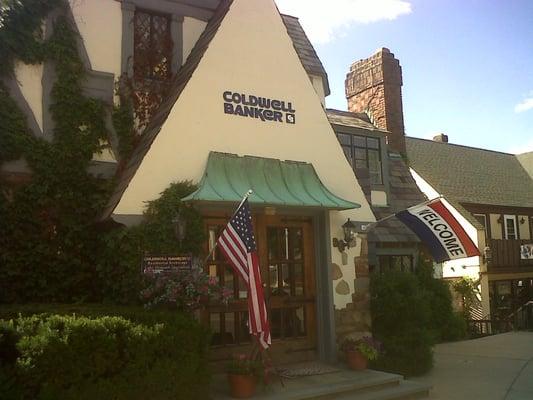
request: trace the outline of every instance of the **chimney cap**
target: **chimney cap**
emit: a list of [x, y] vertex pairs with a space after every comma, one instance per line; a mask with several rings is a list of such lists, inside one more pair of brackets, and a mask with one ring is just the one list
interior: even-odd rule
[[448, 143], [448, 135], [447, 135], [443, 133], [440, 133], [434, 136], [433, 137], [433, 141], [438, 142], [444, 143]]
[[390, 50], [389, 49], [385, 47], [380, 47], [382, 48], [378, 48], [374, 53], [374, 54], [383, 53], [390, 53]]

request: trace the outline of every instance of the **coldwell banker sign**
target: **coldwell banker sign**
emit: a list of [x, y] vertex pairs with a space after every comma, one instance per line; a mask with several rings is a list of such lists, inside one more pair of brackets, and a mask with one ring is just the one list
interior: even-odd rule
[[295, 124], [296, 120], [295, 111], [291, 102], [283, 100], [274, 99], [230, 91], [223, 92], [224, 108], [225, 113], [243, 117], [254, 118], [263, 121], [269, 121], [281, 123]]

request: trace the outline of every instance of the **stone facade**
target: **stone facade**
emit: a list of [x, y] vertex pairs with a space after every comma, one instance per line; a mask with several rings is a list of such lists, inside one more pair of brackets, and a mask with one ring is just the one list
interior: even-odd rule
[[371, 115], [373, 123], [378, 127], [390, 132], [387, 138], [389, 148], [394, 151], [405, 154], [405, 133], [403, 117], [403, 110], [401, 89], [402, 83], [402, 73], [400, 63], [388, 49], [382, 48], [369, 58], [355, 62], [351, 66], [346, 78], [345, 86], [349, 112], [367, 112]]
[[[346, 308], [339, 310], [335, 310], [335, 318], [337, 339], [338, 345], [347, 337], [359, 338], [363, 336], [371, 334], [370, 296], [369, 285], [370, 281], [368, 263], [368, 245], [366, 235], [360, 233], [357, 240], [361, 240], [361, 254], [354, 258], [354, 267], [356, 271], [356, 278], [354, 281], [354, 292], [352, 295], [352, 302], [348, 304]], [[338, 285], [344, 282], [341, 280]]]

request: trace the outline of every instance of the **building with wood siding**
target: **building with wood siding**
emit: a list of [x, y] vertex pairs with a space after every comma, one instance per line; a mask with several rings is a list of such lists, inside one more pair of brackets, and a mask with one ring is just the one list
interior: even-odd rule
[[517, 155], [448, 143], [447, 138], [440, 134], [434, 141], [415, 138], [407, 138], [407, 152], [410, 164], [419, 185], [427, 194], [433, 196], [442, 195], [451, 203], [451, 207], [463, 218], [462, 224], [475, 240], [484, 256], [444, 263], [443, 271], [446, 276], [456, 276], [471, 268], [479, 271], [484, 315], [496, 318], [506, 318], [533, 298], [533, 259], [521, 259], [521, 245], [533, 243], [533, 152]]

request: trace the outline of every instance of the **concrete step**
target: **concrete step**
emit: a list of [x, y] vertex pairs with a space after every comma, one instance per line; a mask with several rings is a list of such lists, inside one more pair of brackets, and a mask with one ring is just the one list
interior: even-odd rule
[[410, 400], [428, 398], [431, 387], [432, 386], [405, 380], [399, 383], [399, 385], [391, 387], [381, 388], [363, 393], [347, 393], [333, 398], [336, 400]]
[[[421, 384], [404, 381], [403, 376], [370, 370], [360, 371], [342, 370], [337, 372], [294, 379], [283, 379], [283, 386], [277, 381], [266, 387], [258, 389], [254, 399], [268, 400], [272, 399], [281, 400], [308, 400], [351, 399], [377, 400], [421, 398], [428, 393], [429, 388]], [[212, 400], [229, 400], [228, 387], [223, 376], [215, 379]]]

